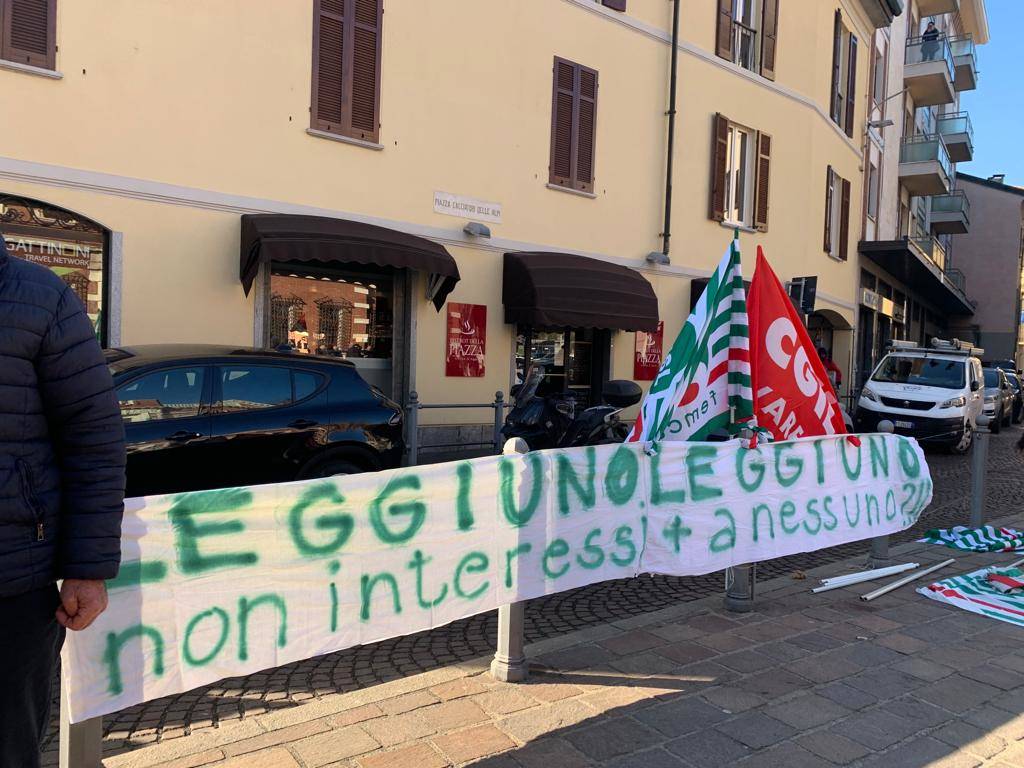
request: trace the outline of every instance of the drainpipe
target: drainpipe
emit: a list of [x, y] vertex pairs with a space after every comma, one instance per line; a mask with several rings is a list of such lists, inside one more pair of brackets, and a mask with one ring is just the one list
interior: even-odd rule
[[680, 9], [680, 0], [673, 0], [673, 14], [671, 44], [670, 85], [669, 104], [667, 113], [668, 119], [668, 130], [664, 208], [664, 222], [662, 235], [663, 245], [660, 253], [654, 252], [647, 255], [647, 260], [655, 263], [666, 264], [670, 263], [669, 254], [670, 249], [671, 225], [673, 161], [676, 107], [678, 46], [678, 36]]

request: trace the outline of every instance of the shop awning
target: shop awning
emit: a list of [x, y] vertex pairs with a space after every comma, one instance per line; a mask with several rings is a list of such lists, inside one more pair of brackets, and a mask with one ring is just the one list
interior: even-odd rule
[[516, 252], [504, 254], [503, 297], [506, 322], [544, 328], [560, 328], [564, 327], [656, 331], [659, 319], [657, 299], [651, 284], [638, 272], [630, 268], [583, 256], [553, 252]]
[[446, 298], [461, 277], [455, 260], [443, 246], [426, 239], [391, 229], [355, 221], [326, 217], [278, 214], [258, 214], [241, 216], [240, 278], [247, 295], [262, 263], [274, 262], [317, 262], [321, 264], [352, 264], [411, 269], [427, 273], [430, 277], [430, 297], [438, 311], [442, 308]]

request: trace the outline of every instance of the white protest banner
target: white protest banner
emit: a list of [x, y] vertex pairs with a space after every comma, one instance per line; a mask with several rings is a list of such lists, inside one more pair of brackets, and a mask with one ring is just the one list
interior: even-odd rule
[[73, 722], [209, 683], [333, 651], [434, 627], [511, 602], [643, 572], [692, 575], [899, 531], [914, 523], [931, 498], [932, 480], [917, 442], [895, 435], [869, 435], [857, 447], [842, 437], [811, 438], [744, 449], [738, 440], [725, 443], [661, 442], [650, 455], [637, 443], [554, 450], [275, 485], [150, 497], [129, 502], [123, 530], [124, 563], [118, 579], [110, 584], [110, 607], [86, 632], [70, 633], [63, 652]]

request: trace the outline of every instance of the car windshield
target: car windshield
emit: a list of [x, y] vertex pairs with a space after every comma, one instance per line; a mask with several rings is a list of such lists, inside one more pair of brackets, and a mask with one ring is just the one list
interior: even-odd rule
[[997, 370], [989, 368], [984, 370], [985, 388], [999, 388], [999, 378]]
[[953, 389], [963, 388], [965, 384], [965, 366], [963, 360], [949, 360], [925, 357], [909, 357], [889, 355], [882, 362], [872, 377], [872, 381], [890, 383], [910, 384]]

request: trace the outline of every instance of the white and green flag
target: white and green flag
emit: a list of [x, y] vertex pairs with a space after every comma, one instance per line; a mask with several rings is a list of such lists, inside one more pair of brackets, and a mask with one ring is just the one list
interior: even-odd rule
[[739, 241], [735, 238], [713, 273], [703, 293], [667, 355], [641, 407], [641, 411], [627, 441], [704, 440], [715, 430], [732, 429], [752, 416], [753, 409], [749, 352], [749, 334], [745, 291], [742, 276]]

